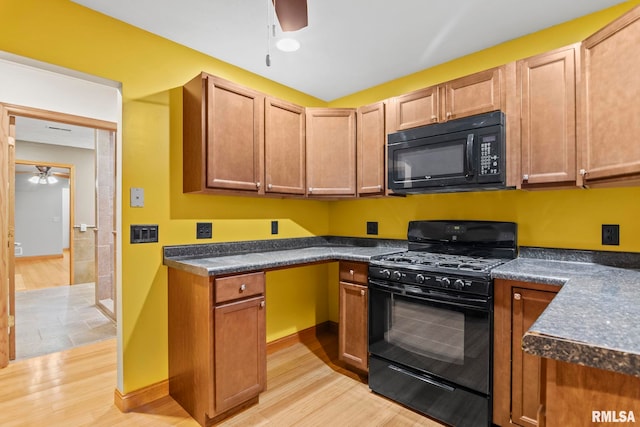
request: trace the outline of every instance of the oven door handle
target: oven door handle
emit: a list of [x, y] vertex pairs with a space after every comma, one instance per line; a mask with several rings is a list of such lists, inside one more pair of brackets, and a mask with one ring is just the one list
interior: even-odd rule
[[369, 285], [370, 287], [394, 294], [425, 301], [468, 309], [473, 309], [481, 311], [487, 311], [490, 306], [490, 300], [486, 299], [465, 297], [465, 296], [452, 297], [446, 294], [435, 291], [432, 290], [429, 294], [421, 295], [414, 293], [407, 294], [397, 287], [387, 285], [382, 282], [369, 279]]
[[388, 365], [389, 368], [398, 372], [434, 386], [445, 390], [449, 392], [454, 392], [456, 388], [441, 383], [434, 380], [424, 375], [420, 375], [404, 369], [393, 365]]

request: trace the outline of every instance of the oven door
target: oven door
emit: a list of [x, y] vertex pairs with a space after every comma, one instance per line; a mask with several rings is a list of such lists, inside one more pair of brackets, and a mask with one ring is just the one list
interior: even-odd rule
[[371, 279], [369, 283], [369, 351], [371, 355], [388, 360], [393, 363], [435, 376], [446, 381], [485, 395], [490, 395], [492, 340], [492, 301], [488, 298], [467, 298], [443, 291], [423, 291], [418, 295], [411, 294], [396, 283], [379, 281]]
[[388, 184], [390, 189], [400, 192], [414, 189], [453, 186], [464, 186], [476, 181], [474, 166], [477, 162], [477, 153], [474, 147], [476, 136], [475, 132], [469, 131], [410, 140], [388, 145]]

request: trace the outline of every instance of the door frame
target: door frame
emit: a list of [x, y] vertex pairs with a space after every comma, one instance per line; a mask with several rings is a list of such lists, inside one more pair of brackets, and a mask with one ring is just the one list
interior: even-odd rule
[[15, 357], [15, 327], [10, 325], [10, 318], [15, 315], [15, 291], [14, 280], [8, 276], [13, 272], [14, 259], [13, 248], [8, 249], [9, 239], [13, 240], [13, 215], [9, 213], [9, 205], [6, 201], [13, 190], [8, 187], [15, 185], [13, 181], [9, 176], [9, 172], [13, 172], [15, 165], [14, 151], [15, 145], [15, 117], [19, 116], [111, 131], [117, 135], [118, 129], [117, 123], [91, 118], [18, 105], [0, 103], [0, 182], [9, 182], [10, 186], [0, 185], [1, 206], [0, 215], [0, 266], [4, 267], [0, 277], [0, 368], [7, 366], [13, 349], [13, 357]]

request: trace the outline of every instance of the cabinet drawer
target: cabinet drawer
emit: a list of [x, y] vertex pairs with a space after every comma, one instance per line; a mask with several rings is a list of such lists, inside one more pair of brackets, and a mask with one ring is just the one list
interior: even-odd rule
[[368, 284], [368, 263], [350, 262], [340, 261], [340, 268], [339, 277], [340, 281], [355, 282], [355, 283]]
[[220, 303], [236, 299], [248, 297], [264, 293], [265, 287], [264, 272], [239, 275], [215, 279], [214, 284], [214, 293], [215, 303]]

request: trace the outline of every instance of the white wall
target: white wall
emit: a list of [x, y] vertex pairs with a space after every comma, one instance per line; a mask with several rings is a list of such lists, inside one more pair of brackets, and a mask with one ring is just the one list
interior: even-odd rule
[[16, 177], [15, 196], [15, 241], [20, 243], [22, 248], [22, 256], [62, 255], [63, 249], [63, 224], [65, 220], [63, 210], [63, 188], [68, 186], [68, 179], [59, 179], [58, 183], [44, 185], [31, 183], [27, 181], [30, 175], [26, 174], [20, 174]]

